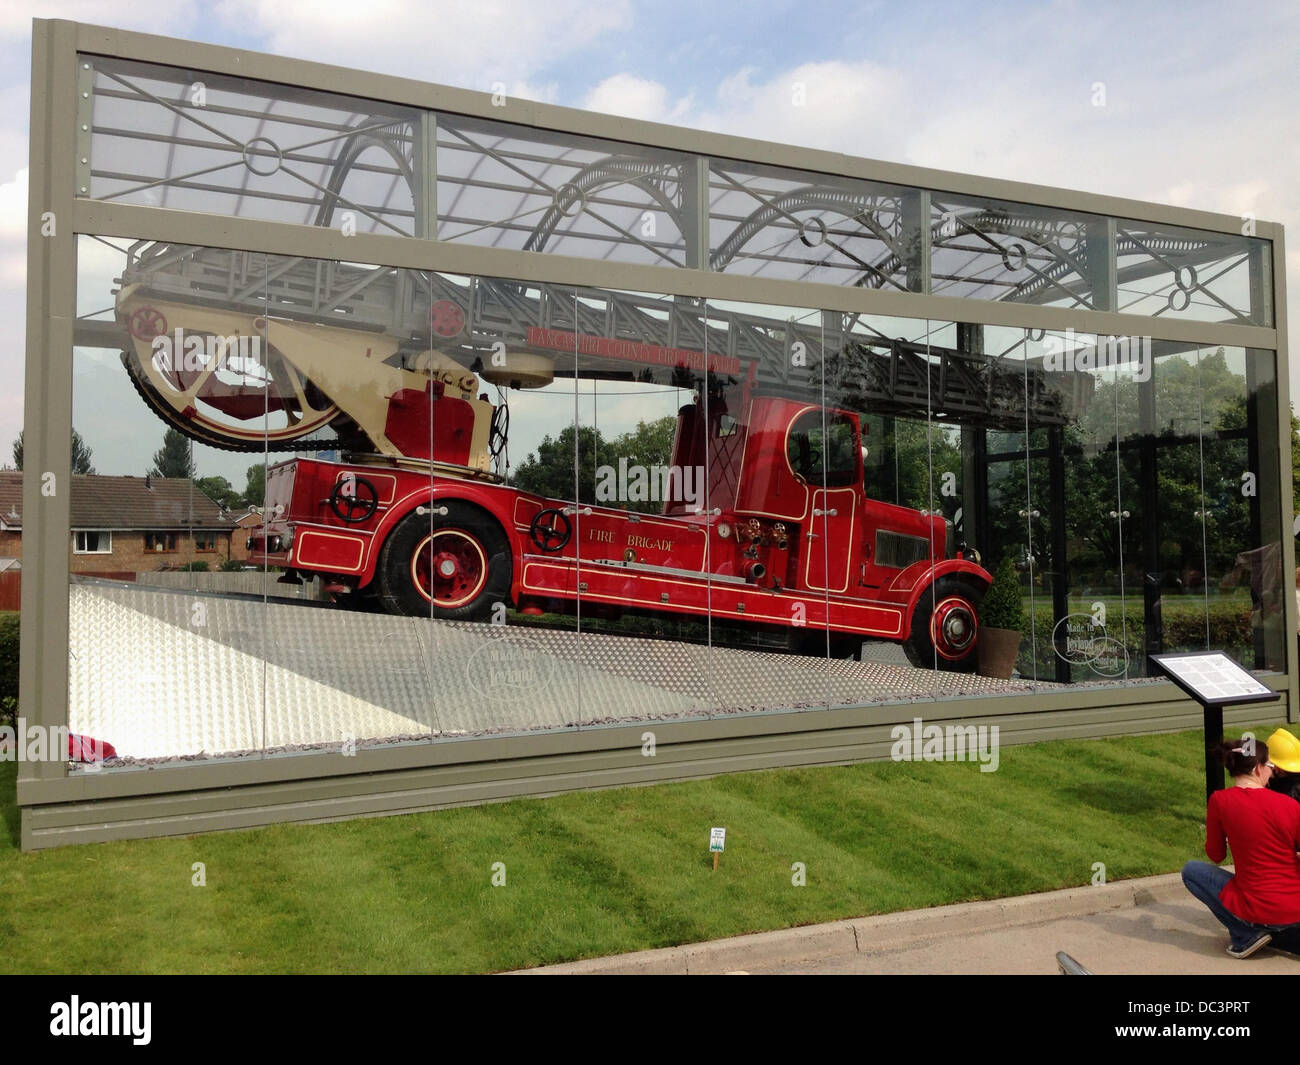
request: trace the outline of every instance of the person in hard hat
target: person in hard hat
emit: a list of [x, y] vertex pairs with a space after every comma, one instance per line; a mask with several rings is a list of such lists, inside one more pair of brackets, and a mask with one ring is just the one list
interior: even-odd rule
[[[1249, 736], [1216, 744], [1210, 751], [1232, 776], [1233, 786], [1213, 792], [1207, 806], [1205, 852], [1214, 864], [1190, 860], [1181, 871], [1184, 884], [1228, 930], [1230, 937], [1229, 955], [1245, 959], [1274, 940], [1286, 950], [1296, 950], [1300, 935], [1300, 804], [1266, 787], [1273, 772], [1268, 743]], [[1217, 867], [1231, 849], [1236, 873]]]
[[1266, 741], [1273, 767], [1272, 776], [1267, 785], [1269, 789], [1289, 796], [1300, 802], [1300, 741], [1291, 732], [1279, 727]]

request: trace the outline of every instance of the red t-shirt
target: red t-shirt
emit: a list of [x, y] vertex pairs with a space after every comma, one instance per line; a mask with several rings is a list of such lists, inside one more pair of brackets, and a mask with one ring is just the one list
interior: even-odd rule
[[1225, 842], [1231, 848], [1236, 874], [1218, 896], [1227, 909], [1244, 920], [1258, 924], [1290, 924], [1300, 922], [1300, 858], [1296, 855], [1300, 844], [1300, 801], [1264, 788], [1244, 788], [1232, 786], [1213, 793], [1207, 806], [1206, 854], [1217, 863], [1226, 857]]

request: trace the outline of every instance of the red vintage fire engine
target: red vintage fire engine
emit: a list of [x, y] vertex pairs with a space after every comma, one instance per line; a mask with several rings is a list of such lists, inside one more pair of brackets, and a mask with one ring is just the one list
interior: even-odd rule
[[[268, 468], [262, 525], [251, 531], [252, 560], [285, 570], [285, 581], [319, 575], [337, 601], [410, 615], [462, 620], [487, 618], [503, 603], [524, 612], [667, 613], [789, 633], [796, 647], [848, 653], [866, 637], [904, 642], [916, 661], [946, 669], [972, 669], [978, 637], [978, 605], [991, 580], [974, 551], [955, 550], [951, 526], [943, 517], [871, 499], [865, 482], [861, 423], [854, 411], [820, 406], [755, 384], [754, 376], [703, 373], [693, 401], [680, 409], [661, 514], [536, 496], [491, 471], [506, 433], [506, 408], [478, 394], [479, 378], [502, 381], [434, 349], [407, 360], [398, 339], [319, 323], [266, 321], [257, 313], [150, 298], [130, 284], [119, 295], [118, 310], [129, 336], [124, 362], [141, 394], [160, 414], [195, 438], [225, 446], [280, 446], [318, 425], [350, 425], [354, 443], [339, 462], [296, 457]], [[271, 336], [260, 374], [223, 380], [214, 358], [188, 364], [158, 358], [171, 322], [195, 336]], [[504, 376], [509, 384], [530, 373], [529, 358], [554, 364], [524, 349]], [[268, 430], [258, 416], [277, 410], [282, 428]]]
[[[336, 595], [369, 596], [390, 612], [461, 619], [485, 619], [496, 603], [512, 603], [525, 613], [584, 610], [668, 612], [831, 634], [839, 647], [870, 637], [907, 641], [916, 658], [956, 670], [972, 665], [978, 630], [977, 606], [991, 578], [975, 561], [949, 555], [950, 526], [944, 518], [873, 500], [866, 495], [858, 416], [778, 396], [752, 395], [742, 386], [687, 405], [680, 412], [662, 515], [543, 498], [474, 474], [467, 451], [473, 424], [468, 402], [445, 394], [392, 397], [413, 459], [431, 459], [435, 474], [387, 461], [338, 463], [294, 458], [268, 470], [265, 526], [252, 535], [253, 559], [301, 573], [323, 575]], [[701, 470], [705, 484], [702, 502], [690, 506], [691, 470]]]

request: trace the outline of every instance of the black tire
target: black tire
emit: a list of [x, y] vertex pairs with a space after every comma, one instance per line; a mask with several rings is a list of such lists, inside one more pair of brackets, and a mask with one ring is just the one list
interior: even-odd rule
[[[410, 513], [393, 529], [381, 549], [375, 581], [383, 607], [391, 613], [456, 620], [485, 620], [491, 616], [494, 604], [508, 602], [512, 573], [512, 561], [508, 541], [498, 522], [480, 508], [459, 500], [439, 501], [437, 505], [447, 510], [446, 515]], [[445, 577], [434, 569], [448, 567]]]
[[[915, 609], [910, 636], [905, 646], [910, 658], [917, 667], [968, 673], [975, 671], [978, 660], [978, 609], [985, 590], [974, 582], [955, 576], [944, 576], [923, 591]], [[975, 631], [971, 633], [968, 645], [960, 645], [951, 638], [945, 639], [940, 631], [940, 644], [936, 647], [934, 619], [938, 610], [938, 626], [948, 622], [950, 634], [964, 620], [963, 611], [974, 621]]]

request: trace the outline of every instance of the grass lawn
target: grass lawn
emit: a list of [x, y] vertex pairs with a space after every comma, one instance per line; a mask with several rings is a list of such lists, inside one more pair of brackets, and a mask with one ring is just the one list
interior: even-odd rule
[[[979, 773], [976, 763], [869, 763], [850, 767], [752, 772], [694, 782], [604, 791], [330, 825], [288, 826], [184, 838], [80, 846], [24, 855], [19, 852], [14, 763], [0, 763], [0, 805], [8, 831], [0, 834], [0, 971], [10, 973], [474, 972], [508, 969], [870, 914], [1087, 884], [1095, 862], [1104, 862], [1109, 881], [1172, 871], [1202, 852], [1204, 803], [1200, 733], [1004, 747], [997, 773]], [[714, 824], [728, 829], [720, 870], [713, 874], [706, 842]], [[191, 886], [193, 862], [206, 865], [206, 887]], [[792, 886], [793, 862], [805, 863], [807, 886]], [[506, 886], [490, 884], [495, 862], [506, 864]]]

